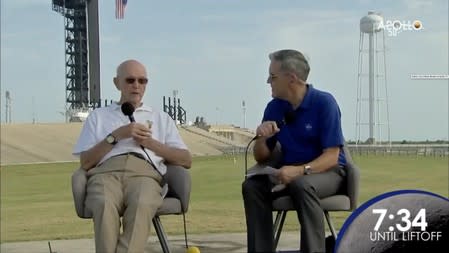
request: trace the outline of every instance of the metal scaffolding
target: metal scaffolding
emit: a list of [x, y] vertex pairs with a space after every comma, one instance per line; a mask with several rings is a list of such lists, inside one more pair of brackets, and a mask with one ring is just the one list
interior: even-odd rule
[[98, 0], [52, 0], [52, 9], [61, 14], [64, 18], [65, 40], [65, 54], [66, 102], [66, 112], [71, 112], [79, 110], [86, 110], [89, 108], [101, 107], [100, 90], [99, 49], [98, 20]]

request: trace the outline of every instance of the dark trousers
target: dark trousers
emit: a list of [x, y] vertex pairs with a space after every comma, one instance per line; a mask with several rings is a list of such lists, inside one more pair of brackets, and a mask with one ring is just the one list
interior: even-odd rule
[[247, 227], [247, 240], [248, 252], [273, 252], [274, 245], [272, 207], [272, 201], [277, 197], [288, 195], [292, 198], [293, 203], [297, 212], [298, 219], [301, 225], [300, 238], [301, 253], [316, 252], [325, 252], [325, 236], [323, 214], [319, 199], [336, 194], [340, 189], [345, 179], [345, 173], [344, 168], [339, 167], [335, 167], [323, 173], [313, 174], [299, 177], [287, 185], [286, 189], [281, 192], [275, 193], [271, 193], [272, 184], [267, 176], [254, 176], [244, 181], [242, 187]]

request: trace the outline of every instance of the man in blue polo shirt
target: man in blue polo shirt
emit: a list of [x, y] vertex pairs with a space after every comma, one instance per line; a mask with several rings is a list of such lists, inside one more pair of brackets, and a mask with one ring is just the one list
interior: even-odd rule
[[[342, 148], [344, 141], [341, 126], [341, 114], [335, 99], [331, 94], [321, 91], [306, 83], [310, 68], [308, 63], [302, 53], [294, 50], [280, 50], [268, 55], [271, 61], [267, 83], [271, 85], [273, 98], [266, 106], [262, 123], [257, 128], [256, 132], [258, 136], [254, 146], [254, 156], [256, 161], [261, 163], [267, 160], [276, 144], [280, 143], [283, 156], [280, 168], [276, 176], [280, 182], [288, 186], [276, 195], [289, 195], [293, 201], [301, 227], [301, 252], [325, 252], [325, 240], [323, 214], [320, 204], [319, 199], [332, 195], [338, 192], [345, 178], [344, 166], [346, 162]], [[248, 252], [273, 252], [273, 243], [272, 201], [276, 196], [271, 191], [273, 186], [267, 175], [249, 177], [243, 184], [242, 188], [247, 226], [247, 234]]]

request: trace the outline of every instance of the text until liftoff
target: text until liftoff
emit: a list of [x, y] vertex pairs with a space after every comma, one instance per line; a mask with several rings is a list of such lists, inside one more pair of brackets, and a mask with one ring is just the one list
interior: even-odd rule
[[260, 175], [268, 175], [270, 180], [274, 185], [274, 186], [271, 191], [274, 192], [280, 191], [284, 189], [285, 189], [286, 185], [281, 183], [280, 182], [277, 177], [279, 170], [273, 167], [264, 165], [254, 165], [248, 172], [246, 176], [249, 178], [253, 176]]

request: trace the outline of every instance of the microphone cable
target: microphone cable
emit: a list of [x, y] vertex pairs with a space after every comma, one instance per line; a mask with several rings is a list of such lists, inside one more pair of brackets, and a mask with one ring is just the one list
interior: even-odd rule
[[[165, 198], [165, 196], [168, 192], [168, 184], [167, 184], [165, 179], [161, 173], [157, 168], [155, 164], [148, 153], [146, 151], [144, 146], [140, 145], [141, 148], [146, 155], [149, 160], [150, 163], [159, 174], [161, 177], [161, 184], [163, 192], [164, 190], [163, 188], [167, 187], [167, 191], [164, 195], [163, 198]], [[135, 122], [135, 120], [133, 116], [133, 114], [135, 110], [134, 106], [130, 103], [126, 102], [122, 104], [121, 109], [124, 114], [129, 117], [129, 118], [131, 122]], [[182, 211], [183, 221], [184, 232], [185, 246], [187, 250], [190, 247], [188, 246], [187, 231], [186, 220], [184, 211]]]
[[[134, 106], [130, 103], [128, 102], [126, 102], [121, 105], [121, 109], [124, 115], [128, 116], [130, 122], [135, 122], [135, 120], [133, 114], [135, 110]], [[150, 163], [158, 173], [161, 176], [162, 180], [161, 184], [165, 183], [165, 181], [162, 174], [161, 173], [157, 168], [155, 163], [153, 161], [150, 156], [145, 149], [146, 148], [142, 145], [139, 145], [144, 153], [145, 153]]]
[[244, 156], [245, 162], [245, 173], [244, 177], [246, 181], [247, 177], [247, 156], [248, 150], [252, 142], [256, 140], [259, 136], [257, 135], [251, 139], [247, 145], [246, 149], [245, 150], [245, 158]]
[[[276, 123], [277, 128], [280, 129], [285, 126], [292, 123], [296, 120], [296, 116], [294, 111], [287, 111], [289, 112], [285, 112], [284, 115], [283, 119], [280, 121], [275, 121]], [[247, 146], [245, 150], [245, 158], [244, 156], [245, 162], [245, 181], [247, 178], [247, 156], [248, 150], [252, 142], [261, 136], [257, 135], [251, 139], [247, 145]]]

